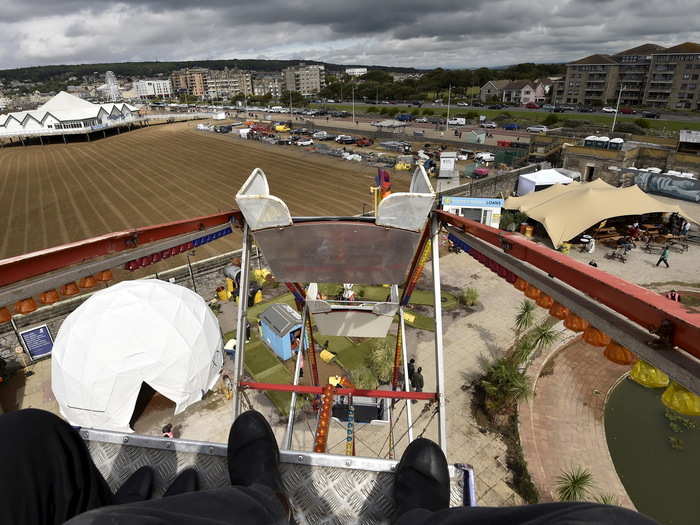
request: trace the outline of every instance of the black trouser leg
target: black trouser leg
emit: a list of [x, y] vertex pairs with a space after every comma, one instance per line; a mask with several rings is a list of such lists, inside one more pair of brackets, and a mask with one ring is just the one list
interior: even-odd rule
[[112, 503], [112, 494], [107, 484], [93, 463], [86, 446], [79, 434], [66, 422], [54, 414], [36, 409], [27, 409], [5, 414], [0, 417], [0, 523], [7, 525], [17, 524], [30, 525], [60, 524], [80, 513]]
[[397, 520], [396, 525], [516, 525], [526, 523], [530, 525], [561, 525], [574, 523], [578, 525], [658, 525], [654, 520], [632, 511], [618, 507], [591, 503], [549, 503], [514, 507], [462, 507], [433, 512], [422, 509], [417, 509], [407, 512]]
[[286, 523], [287, 512], [274, 492], [268, 487], [261, 485], [252, 485], [248, 487], [229, 487], [183, 494], [175, 496], [129, 504], [109, 506], [91, 511], [74, 518], [67, 525], [229, 525], [262, 525]]

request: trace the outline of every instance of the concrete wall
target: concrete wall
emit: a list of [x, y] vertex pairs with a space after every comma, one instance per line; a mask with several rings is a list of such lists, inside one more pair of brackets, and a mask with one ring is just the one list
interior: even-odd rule
[[[240, 256], [240, 250], [224, 254], [192, 264], [192, 271], [194, 279], [194, 286], [187, 266], [183, 266], [155, 274], [144, 278], [156, 278], [167, 281], [172, 279], [174, 283], [193, 289], [208, 301], [215, 296], [216, 288], [225, 284], [224, 267], [231, 263], [232, 258]], [[61, 301], [53, 305], [40, 307], [35, 311], [27, 315], [17, 315], [13, 317], [19, 332], [39, 325], [46, 324], [55, 340], [59, 329], [64, 319], [83, 302], [93, 294], [86, 294], [75, 298]], [[7, 361], [9, 368], [14, 369], [24, 366], [25, 362], [29, 363], [29, 357], [23, 352], [17, 353], [16, 348], [22, 348], [10, 322], [0, 324], [0, 356]], [[253, 258], [253, 267], [257, 266], [257, 258]]]
[[482, 179], [473, 181], [460, 186], [454, 187], [440, 193], [440, 195], [464, 196], [469, 197], [479, 197], [506, 198], [510, 196], [516, 191], [518, 183], [519, 175], [533, 172], [552, 167], [549, 163], [544, 162], [542, 163], [532, 164], [515, 170], [504, 172]]

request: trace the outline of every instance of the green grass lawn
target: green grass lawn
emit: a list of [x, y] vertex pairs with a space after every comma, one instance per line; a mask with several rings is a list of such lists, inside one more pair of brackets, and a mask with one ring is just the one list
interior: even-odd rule
[[431, 331], [435, 331], [435, 320], [431, 318], [416, 312], [411, 309], [406, 309], [406, 313], [416, 317], [411, 322], [409, 319], [405, 319], [406, 324], [415, 328]]
[[[389, 292], [389, 288], [381, 286], [355, 286], [356, 293], [363, 299], [374, 301], [385, 301]], [[433, 290], [413, 290], [409, 304], [433, 306], [433, 298]], [[457, 298], [452, 293], [442, 291], [442, 303], [443, 309], [448, 310], [458, 307]], [[342, 286], [333, 284], [318, 285], [321, 293], [330, 297], [335, 297], [339, 292]], [[400, 287], [399, 294], [400, 296], [402, 291]]]
[[[451, 117], [457, 117], [472, 111], [486, 116], [487, 119], [492, 119], [507, 111], [512, 116], [514, 121], [527, 124], [541, 123], [550, 113], [544, 111], [540, 112], [526, 111], [508, 108], [501, 110], [491, 110], [483, 108], [475, 108], [471, 107], [459, 108], [455, 107], [450, 110]], [[651, 129], [664, 129], [676, 131], [683, 129], [692, 130], [700, 130], [700, 120], [694, 121], [683, 121], [652, 119], [643, 119], [649, 123]], [[598, 125], [609, 128], [612, 123], [613, 117], [609, 115], [590, 113], [586, 114], [558, 113], [559, 120], [585, 120]], [[617, 122], [632, 122], [641, 116], [637, 115], [622, 115], [618, 116]], [[396, 108], [399, 113], [408, 113], [417, 108], [410, 106], [403, 106], [393, 105], [388, 108]], [[352, 105], [335, 104], [331, 105], [334, 110], [343, 111], [352, 111]], [[447, 110], [439, 108], [430, 108], [434, 111], [433, 116], [446, 116]], [[379, 118], [384, 116], [377, 113], [368, 113], [368, 115], [375, 115]], [[360, 110], [366, 112], [367, 107]], [[315, 105], [311, 105], [321, 107], [322, 105]]]

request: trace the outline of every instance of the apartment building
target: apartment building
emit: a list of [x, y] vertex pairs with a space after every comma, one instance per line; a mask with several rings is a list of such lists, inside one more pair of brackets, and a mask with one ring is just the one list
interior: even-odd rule
[[700, 44], [688, 42], [670, 48], [648, 43], [611, 55], [596, 54], [567, 64], [563, 98], [566, 103], [590, 105], [610, 105], [615, 104], [619, 95], [622, 106], [647, 106], [674, 109], [698, 109], [698, 99], [700, 95]]
[[497, 80], [489, 81], [480, 88], [480, 98], [481, 102], [485, 102], [493, 100], [503, 100], [503, 89], [513, 81], [509, 79], [505, 79], [503, 80]]
[[138, 80], [133, 83], [132, 89], [134, 89], [138, 98], [169, 97], [172, 95], [171, 82], [170, 80]]
[[651, 56], [648, 80], [646, 86], [644, 98], [645, 105], [656, 107], [666, 107], [674, 109], [683, 109], [696, 110], [700, 109], [700, 44], [688, 42], [657, 52]]
[[284, 86], [286, 90], [299, 93], [306, 96], [316, 94], [325, 87], [325, 67], [322, 65], [307, 65], [300, 63], [299, 65], [283, 69], [282, 74], [284, 81]]
[[253, 95], [253, 73], [241, 70], [224, 68], [224, 70], [209, 70], [207, 77], [207, 96], [212, 99], [229, 98], [241, 94], [247, 96]]
[[205, 68], [186, 68], [178, 71], [173, 71], [170, 78], [172, 91], [174, 95], [185, 94], [203, 98], [208, 94], [208, 83], [207, 81], [209, 70]]
[[280, 98], [283, 90], [283, 82], [281, 77], [277, 73], [272, 75], [265, 75], [255, 76], [253, 80], [253, 94], [256, 96], [261, 96], [270, 95], [275, 98]]

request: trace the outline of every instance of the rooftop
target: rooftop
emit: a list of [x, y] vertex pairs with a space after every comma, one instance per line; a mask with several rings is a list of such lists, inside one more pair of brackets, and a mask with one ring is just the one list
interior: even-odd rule
[[644, 56], [654, 54], [667, 49], [657, 44], [649, 43], [644, 44], [628, 49], [615, 54], [614, 56], [625, 56], [629, 55], [634, 56]]
[[692, 42], [686, 42], [666, 49], [661, 53], [656, 52], [659, 54], [700, 54], [700, 44]]
[[700, 143], [700, 131], [686, 130], [680, 130], [680, 137], [679, 142], [684, 143], [696, 143], [696, 144]]
[[568, 64], [575, 65], [617, 65], [617, 62], [608, 55], [599, 54], [595, 54], [589, 56], [570, 63]]

